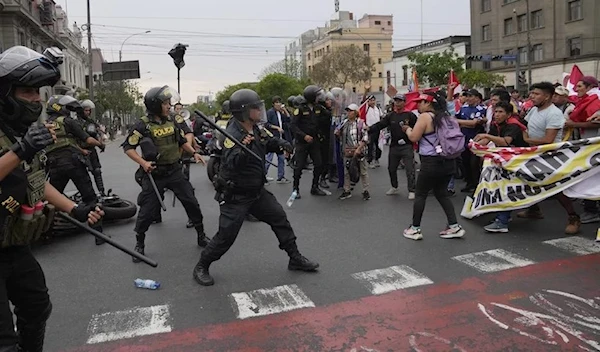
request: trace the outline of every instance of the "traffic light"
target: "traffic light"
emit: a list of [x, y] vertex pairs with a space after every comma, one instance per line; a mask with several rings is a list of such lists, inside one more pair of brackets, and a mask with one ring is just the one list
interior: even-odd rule
[[169, 51], [169, 54], [172, 58], [176, 67], [179, 69], [183, 68], [185, 66], [184, 57], [186, 50], [186, 48], [190, 46], [189, 45], [178, 43]]
[[519, 87], [527, 87], [528, 85], [526, 77], [526, 70], [525, 72], [524, 70], [520, 72], [518, 77], [519, 83]]

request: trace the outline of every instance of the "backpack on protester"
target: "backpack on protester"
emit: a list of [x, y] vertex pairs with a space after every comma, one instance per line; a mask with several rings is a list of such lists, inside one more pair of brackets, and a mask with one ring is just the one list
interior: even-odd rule
[[[425, 139], [428, 142], [434, 147], [438, 155], [446, 159], [454, 159], [459, 158], [462, 153], [465, 149], [465, 137], [462, 132], [456, 118], [452, 116], [446, 115], [442, 119], [439, 125], [434, 125], [437, 141], [435, 146], [429, 140]], [[432, 118], [434, 117], [432, 113]]]

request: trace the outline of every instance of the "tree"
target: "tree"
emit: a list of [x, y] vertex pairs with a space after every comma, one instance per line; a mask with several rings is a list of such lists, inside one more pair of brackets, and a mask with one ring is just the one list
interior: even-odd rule
[[204, 102], [197, 102], [193, 104], [191, 104], [187, 109], [191, 112], [189, 113], [194, 114], [194, 110], [198, 110], [202, 112], [208, 116], [214, 115], [220, 110], [220, 106], [219, 106], [214, 102], [208, 104]]
[[265, 102], [266, 107], [269, 108], [272, 106], [272, 98], [275, 96], [280, 96], [283, 100], [285, 102], [287, 98], [292, 95], [297, 95], [302, 93], [305, 86], [302, 81], [284, 74], [274, 73], [275, 74], [270, 74], [263, 78], [256, 86], [256, 91]]
[[216, 97], [216, 101], [219, 106], [222, 106], [223, 102], [230, 99], [228, 98], [236, 91], [240, 89], [255, 89], [257, 83], [243, 82], [244, 83], [240, 83], [233, 85], [226, 86], [223, 90], [217, 93]]
[[458, 76], [461, 83], [463, 85], [470, 88], [487, 88], [492, 87], [498, 84], [503, 84], [505, 80], [504, 75], [496, 74], [481, 70], [469, 69], [459, 74]]
[[339, 86], [343, 87], [348, 83], [355, 83], [366, 82], [371, 79], [374, 68], [374, 63], [368, 55], [360, 48], [354, 45], [337, 47], [324, 55], [321, 61], [315, 65], [310, 73], [310, 77], [313, 81], [322, 86], [327, 87]]
[[421, 53], [412, 53], [407, 56], [411, 62], [411, 67], [415, 67], [420, 82], [428, 83], [432, 87], [439, 86], [447, 84], [450, 70], [453, 69], [458, 74], [464, 71], [463, 65], [464, 63], [464, 59], [454, 52], [454, 48], [449, 50], [446, 50], [442, 53], [429, 54]]
[[282, 74], [299, 79], [304, 76], [304, 68], [302, 62], [298, 60], [294, 59], [284, 59], [271, 64], [262, 70], [258, 77], [261, 80], [267, 76], [275, 73]]
[[[95, 113], [98, 119], [108, 111], [111, 118], [106, 121], [100, 121], [106, 125], [112, 125], [115, 117], [124, 118], [119, 122], [126, 123], [131, 123], [134, 119], [139, 117], [140, 107], [143, 97], [136, 83], [131, 81], [100, 81], [95, 83], [95, 90], [96, 94], [94, 98], [94, 102], [96, 106]], [[89, 96], [87, 92], [79, 95], [79, 100], [88, 99]]]

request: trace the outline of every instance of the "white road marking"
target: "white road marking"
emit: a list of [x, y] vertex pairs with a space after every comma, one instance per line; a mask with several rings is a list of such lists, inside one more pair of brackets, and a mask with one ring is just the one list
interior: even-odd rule
[[290, 285], [286, 285], [246, 292], [236, 293], [231, 294], [233, 308], [237, 311], [237, 315], [238, 319], [244, 319], [261, 316], [279, 313], [304, 308], [315, 307], [315, 305], [297, 285], [294, 284]]
[[459, 261], [474, 268], [479, 271], [485, 273], [496, 272], [518, 267], [524, 267], [535, 263], [535, 262], [510, 252], [500, 249], [495, 249], [486, 251], [467, 254], [453, 257], [452, 259]]
[[170, 315], [168, 305], [159, 305], [148, 307], [138, 307], [128, 310], [93, 315], [88, 327], [89, 337], [86, 344], [94, 344], [123, 339], [154, 334], [171, 332], [172, 328], [170, 324]]
[[372, 294], [377, 295], [401, 289], [431, 284], [434, 283], [429, 278], [406, 265], [401, 265], [382, 269], [378, 269], [352, 274], [352, 277], [360, 282], [369, 289]]
[[580, 237], [574, 236], [576, 237], [569, 237], [545, 241], [543, 243], [554, 246], [560, 249], [579, 255], [587, 255], [591, 254], [600, 253], [600, 244], [592, 240], [586, 238]]

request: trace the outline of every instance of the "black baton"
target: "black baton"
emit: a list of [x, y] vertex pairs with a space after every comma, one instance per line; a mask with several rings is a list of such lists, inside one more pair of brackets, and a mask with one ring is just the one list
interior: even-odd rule
[[167, 209], [163, 201], [156, 184], [154, 179], [150, 172], [147, 173], [147, 174], [154, 190], [161, 207], [163, 211], [166, 211]]
[[265, 162], [273, 166], [277, 167], [277, 165], [267, 160], [264, 160], [254, 152], [245, 145], [239, 141], [226, 131], [219, 126], [200, 111], [198, 110], [193, 111], [208, 124], [229, 139], [234, 143], [242, 148], [246, 152], [256, 158], [262, 162]]
[[92, 228], [86, 224], [79, 221], [74, 218], [63, 212], [56, 212], [60, 217], [83, 230], [96, 237], [108, 243], [114, 247], [138, 259], [151, 266], [156, 268], [159, 264], [157, 262], [145, 256], [130, 249], [115, 241], [110, 237]]

